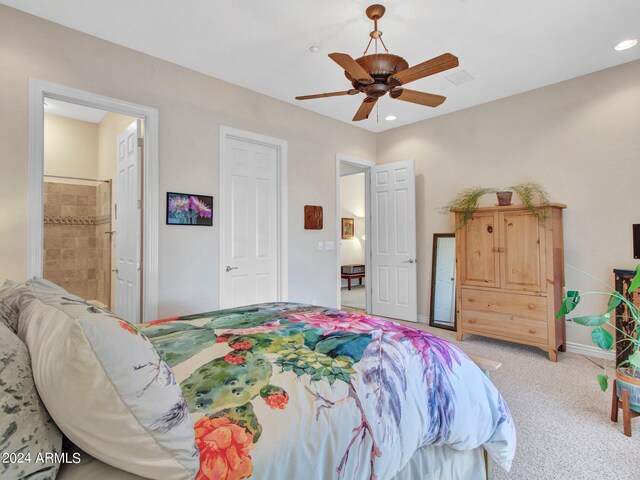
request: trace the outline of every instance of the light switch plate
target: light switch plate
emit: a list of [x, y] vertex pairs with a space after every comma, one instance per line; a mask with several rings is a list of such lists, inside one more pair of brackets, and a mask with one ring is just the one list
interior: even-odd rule
[[331, 251], [335, 250], [335, 242], [333, 241], [325, 241], [324, 244], [324, 249], [327, 251]]
[[320, 241], [318, 243], [318, 250], [320, 251], [324, 250], [324, 242]]

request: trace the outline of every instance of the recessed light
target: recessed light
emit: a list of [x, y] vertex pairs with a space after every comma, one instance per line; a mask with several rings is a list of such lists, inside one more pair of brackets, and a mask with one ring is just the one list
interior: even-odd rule
[[386, 121], [393, 121], [397, 119], [397, 117], [393, 115], [387, 115], [385, 118]]
[[318, 47], [314, 45], [309, 48], [309, 51], [313, 53], [317, 53], [319, 51], [319, 47]]
[[628, 49], [634, 46], [638, 43], [637, 39], [630, 39], [621, 42], [615, 46], [615, 50], [619, 51]]

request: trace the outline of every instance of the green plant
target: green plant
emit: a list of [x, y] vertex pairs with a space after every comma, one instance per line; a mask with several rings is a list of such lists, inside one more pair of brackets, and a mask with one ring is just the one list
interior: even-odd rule
[[498, 192], [496, 188], [473, 187], [465, 190], [460, 193], [455, 197], [451, 201], [441, 208], [441, 213], [445, 214], [455, 210], [461, 210], [461, 218], [457, 229], [459, 229], [465, 226], [471, 218], [477, 207], [479, 199], [485, 194]]
[[[606, 287], [609, 291], [593, 291], [581, 292], [574, 290], [568, 291], [562, 302], [561, 309], [557, 312], [556, 319], [573, 312], [582, 298], [588, 295], [603, 295], [609, 297], [606, 312], [598, 315], [578, 316], [571, 318], [572, 322], [585, 326], [594, 327], [591, 334], [592, 341], [600, 348], [608, 351], [617, 343], [627, 341], [632, 351], [627, 360], [620, 362], [616, 368], [630, 367], [634, 378], [640, 371], [640, 340], [639, 336], [640, 330], [640, 309], [610, 286], [581, 270], [576, 269], [594, 279]], [[635, 325], [631, 334], [618, 329], [615, 324], [616, 309], [623, 302], [628, 309], [629, 315]], [[640, 287], [640, 265], [638, 265], [628, 291], [632, 293]], [[603, 392], [608, 388], [608, 376], [600, 373], [596, 378]], [[620, 339], [616, 342], [613, 335], [602, 326], [609, 325], [619, 334]]]
[[549, 203], [548, 195], [545, 189], [540, 184], [533, 182], [529, 182], [508, 187], [507, 190], [513, 191], [527, 208], [540, 222], [544, 222], [546, 218], [546, 213], [543, 207]]
[[462, 212], [457, 229], [463, 228], [472, 217], [478, 206], [479, 199], [484, 195], [490, 193], [496, 193], [500, 191], [512, 191], [519, 197], [523, 204], [540, 222], [544, 222], [546, 218], [546, 213], [543, 207], [549, 203], [548, 195], [546, 191], [540, 184], [533, 182], [528, 182], [500, 189], [492, 187], [474, 187], [467, 189], [456, 195], [453, 199], [440, 209], [441, 213], [448, 213], [455, 210]]

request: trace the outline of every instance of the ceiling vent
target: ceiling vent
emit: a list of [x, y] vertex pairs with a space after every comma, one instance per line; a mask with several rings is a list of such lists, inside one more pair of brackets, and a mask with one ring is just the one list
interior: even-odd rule
[[457, 86], [474, 80], [474, 77], [464, 70], [461, 70], [444, 77], [448, 80], [448, 81]]

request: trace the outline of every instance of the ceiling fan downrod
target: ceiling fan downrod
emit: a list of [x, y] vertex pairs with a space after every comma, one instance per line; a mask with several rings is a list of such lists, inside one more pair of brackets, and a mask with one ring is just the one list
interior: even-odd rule
[[378, 21], [384, 14], [386, 10], [384, 6], [379, 4], [375, 4], [368, 7], [365, 12], [368, 18], [370, 18], [374, 23], [374, 30], [370, 34], [370, 39], [365, 50], [363, 55], [366, 55], [371, 45], [371, 41], [375, 41], [375, 53], [378, 54], [378, 40], [380, 41], [386, 53], [388, 53], [388, 50], [382, 38], [382, 32], [378, 28]]

